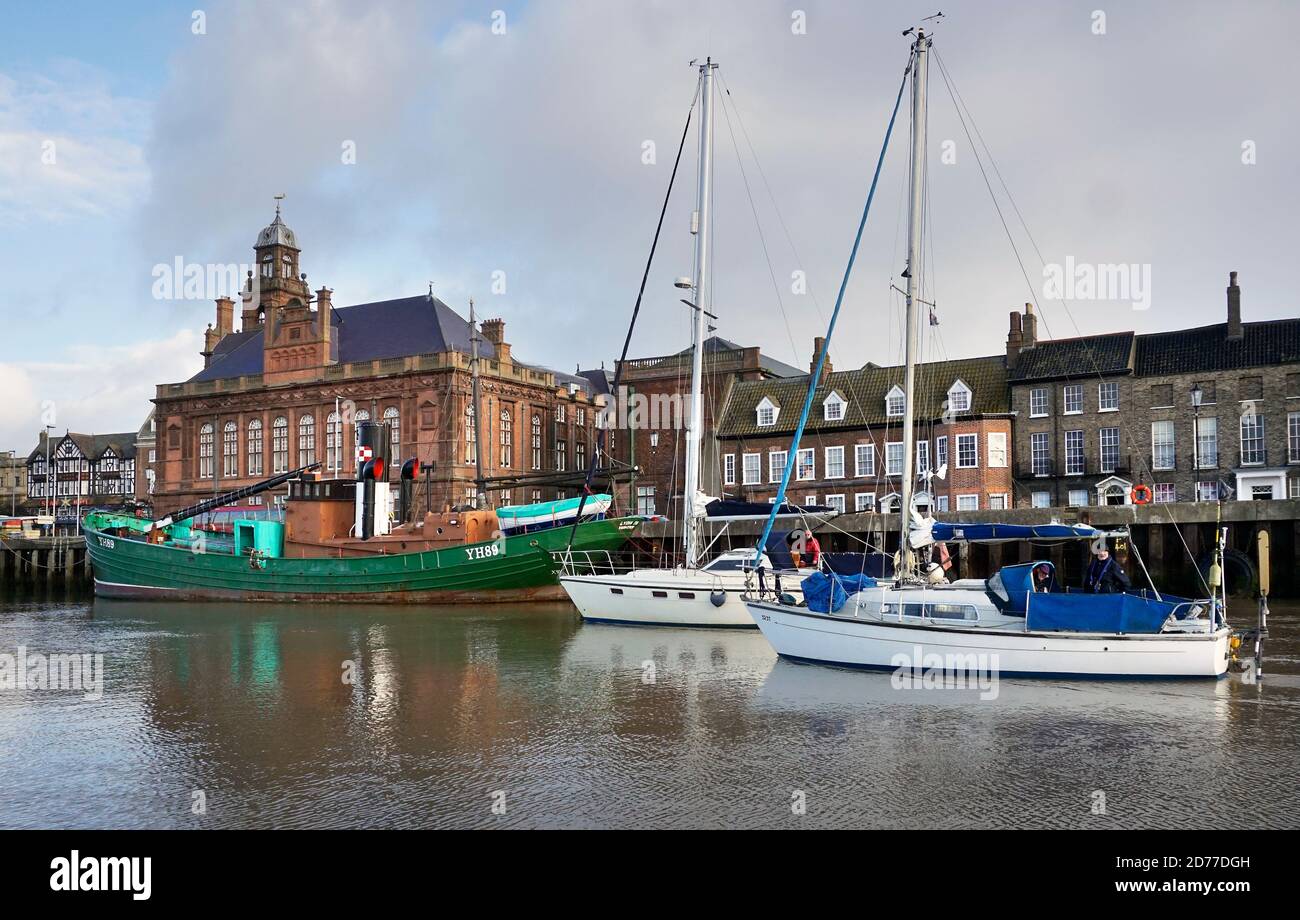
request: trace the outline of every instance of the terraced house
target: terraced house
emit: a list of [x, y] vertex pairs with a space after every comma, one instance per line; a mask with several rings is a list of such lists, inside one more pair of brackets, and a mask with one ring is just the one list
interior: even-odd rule
[[1012, 314], [1007, 357], [1016, 422], [1015, 443], [1018, 506], [1039, 507], [1131, 504], [1135, 485], [1147, 486], [1155, 503], [1300, 498], [1300, 318], [1243, 324], [1240, 288], [1234, 271], [1228, 282], [1226, 323], [1140, 336], [1131, 332], [1038, 342], [1032, 309]]
[[30, 506], [38, 507], [53, 494], [58, 518], [72, 521], [77, 503], [109, 507], [125, 505], [136, 498], [136, 432], [97, 435], [67, 432], [62, 436], [48, 436], [42, 431], [35, 448], [27, 456], [27, 494]]
[[[233, 299], [216, 300], [216, 323], [205, 333], [205, 368], [187, 382], [159, 384], [154, 401], [153, 501], [158, 514], [318, 461], [325, 477], [354, 476], [355, 423], [372, 419], [390, 424], [394, 479], [403, 460], [416, 457], [429, 472], [428, 501], [435, 506], [471, 503], [475, 496], [476, 461], [481, 451], [485, 477], [584, 469], [594, 441], [596, 376], [565, 374], [516, 359], [500, 318], [481, 323], [481, 401], [476, 407], [471, 398], [470, 322], [430, 294], [335, 308], [329, 287], [311, 290], [301, 269], [298, 241], [277, 210], [274, 221], [260, 232], [255, 245], [256, 284], [251, 271], [242, 294], [241, 328], [236, 332]], [[523, 503], [553, 498], [562, 490], [550, 486], [492, 493], [492, 503]], [[424, 482], [417, 487], [417, 502], [426, 501]]]
[[[725, 493], [755, 502], [774, 499], [787, 464], [794, 464], [788, 495], [796, 503], [830, 505], [847, 512], [897, 512], [903, 462], [903, 368], [868, 365], [858, 370], [834, 371], [828, 358], [819, 381], [800, 450], [795, 458], [787, 455], [809, 384], [809, 376], [741, 382], [734, 385], [717, 433]], [[917, 407], [914, 432], [917, 475], [916, 506], [940, 512], [1008, 509], [1013, 503], [1011, 418], [1004, 356], [999, 355], [923, 364], [917, 368]]]

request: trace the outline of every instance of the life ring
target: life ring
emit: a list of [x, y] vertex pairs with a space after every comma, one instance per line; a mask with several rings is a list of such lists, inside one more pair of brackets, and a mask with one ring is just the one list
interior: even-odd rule
[[1151, 488], [1144, 484], [1139, 483], [1132, 488], [1130, 494], [1131, 502], [1136, 505], [1145, 505], [1151, 503], [1153, 495]]

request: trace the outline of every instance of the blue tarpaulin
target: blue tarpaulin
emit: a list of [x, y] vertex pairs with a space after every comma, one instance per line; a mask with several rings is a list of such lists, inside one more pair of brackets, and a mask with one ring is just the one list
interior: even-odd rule
[[1131, 594], [1088, 594], [1036, 593], [1029, 595], [1027, 629], [1031, 631], [1063, 631], [1117, 633], [1157, 633], [1177, 605], [1185, 603], [1184, 599], [1167, 597], [1163, 601]]
[[876, 585], [876, 580], [870, 576], [852, 575], [848, 576], [832, 575], [817, 572], [803, 579], [801, 588], [808, 609], [819, 613], [837, 612], [844, 606], [849, 595]]
[[1086, 525], [1049, 524], [1045, 525], [1023, 525], [990, 523], [982, 524], [954, 524], [935, 521], [930, 530], [934, 542], [994, 542], [1024, 540], [1071, 539], [1094, 539], [1102, 535], [1097, 529]]

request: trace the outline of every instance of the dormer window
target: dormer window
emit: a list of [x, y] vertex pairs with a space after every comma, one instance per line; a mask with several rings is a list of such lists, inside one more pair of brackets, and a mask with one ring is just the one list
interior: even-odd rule
[[842, 396], [837, 392], [832, 392], [823, 403], [824, 417], [825, 421], [840, 421], [844, 419], [846, 403]]
[[756, 422], [759, 427], [770, 427], [774, 425], [779, 414], [779, 409], [769, 398], [765, 397], [758, 405], [756, 409]]
[[951, 412], [969, 412], [972, 404], [972, 391], [964, 382], [959, 379], [953, 383], [948, 392], [948, 407]]
[[901, 387], [895, 385], [886, 396], [886, 411], [887, 417], [903, 417], [905, 410], [905, 394]]

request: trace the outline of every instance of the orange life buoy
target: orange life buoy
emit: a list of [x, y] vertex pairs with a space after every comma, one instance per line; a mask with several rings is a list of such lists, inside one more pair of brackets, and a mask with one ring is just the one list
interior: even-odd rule
[[1142, 505], [1149, 504], [1152, 500], [1152, 491], [1150, 487], [1144, 484], [1137, 484], [1132, 489], [1130, 493], [1130, 498], [1133, 504], [1138, 505]]

